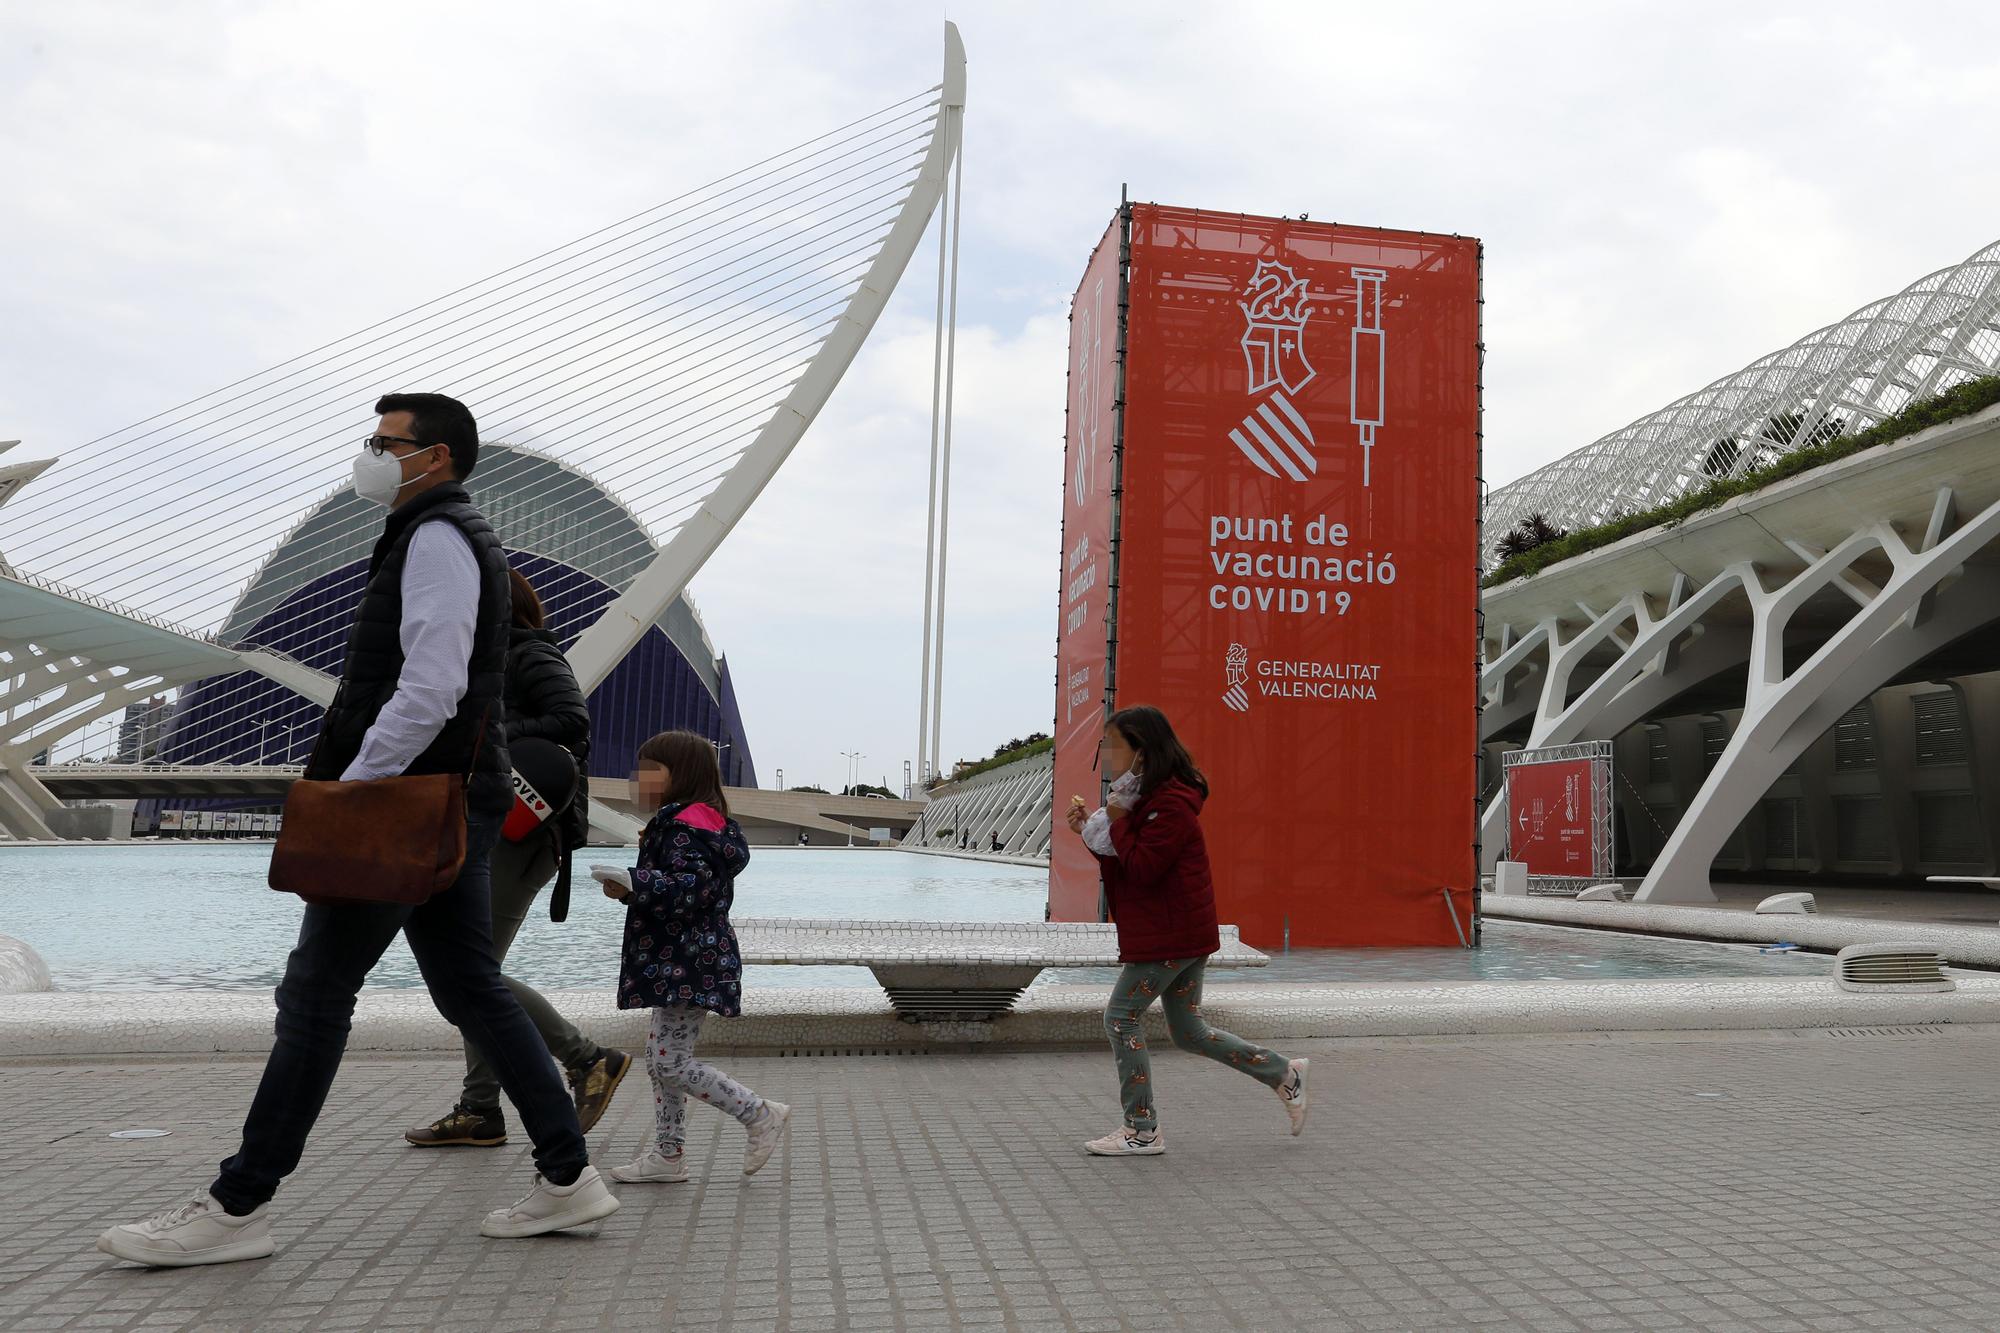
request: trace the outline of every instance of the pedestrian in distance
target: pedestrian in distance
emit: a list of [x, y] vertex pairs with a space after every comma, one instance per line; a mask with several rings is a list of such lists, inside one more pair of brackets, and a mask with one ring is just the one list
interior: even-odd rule
[[[520, 752], [536, 741], [551, 742], [572, 756], [578, 773], [566, 806], [512, 839], [512, 829], [494, 845], [491, 866], [492, 931], [496, 961], [502, 962], [542, 889], [563, 870], [557, 919], [567, 913], [568, 857], [589, 840], [587, 769], [591, 721], [585, 696], [554, 634], [546, 628], [547, 613], [532, 583], [517, 569], [511, 569], [512, 625], [505, 669], [506, 733], [509, 746]], [[628, 1054], [596, 1045], [531, 986], [502, 976], [569, 1081], [580, 1130], [587, 1134], [600, 1120], [633, 1062]], [[497, 1076], [475, 1043], [464, 1042], [467, 1068], [459, 1100], [443, 1117], [405, 1132], [405, 1139], [419, 1147], [503, 1145], [508, 1139]], [[529, 809], [517, 798], [517, 816]]]
[[730, 1017], [740, 1014], [741, 960], [729, 917], [736, 878], [749, 861], [748, 843], [729, 813], [715, 747], [692, 732], [670, 730], [641, 745], [633, 779], [638, 804], [655, 810], [642, 836], [636, 868], [591, 866], [606, 895], [627, 906], [617, 1006], [652, 1009], [646, 1064], [655, 1090], [656, 1116], [653, 1140], [630, 1164], [610, 1169], [611, 1178], [626, 1183], [681, 1183], [690, 1179], [685, 1157], [685, 1098], [692, 1096], [737, 1119], [747, 1130], [743, 1175], [759, 1172], [786, 1138], [791, 1108], [764, 1098], [695, 1057], [694, 1050], [707, 1015]]
[[1106, 806], [1092, 813], [1080, 795], [1072, 797], [1066, 822], [1098, 859], [1124, 965], [1104, 1014], [1119, 1076], [1124, 1123], [1120, 1130], [1085, 1144], [1086, 1152], [1101, 1156], [1152, 1156], [1164, 1153], [1142, 1016], [1156, 998], [1162, 1003], [1173, 1044], [1243, 1072], [1274, 1090], [1296, 1137], [1307, 1120], [1309, 1060], [1287, 1058], [1209, 1025], [1199, 1012], [1206, 961], [1220, 946], [1211, 872], [1198, 816], [1209, 794], [1209, 785], [1159, 709], [1138, 705], [1112, 714], [1100, 745], [1101, 770], [1113, 778]]
[[[479, 1230], [491, 1238], [518, 1238], [581, 1226], [612, 1214], [620, 1206], [590, 1162], [573, 1103], [531, 1022], [501, 978], [491, 939], [489, 858], [512, 800], [503, 693], [512, 599], [506, 553], [465, 488], [479, 459], [476, 423], [462, 403], [439, 394], [390, 394], [375, 404], [380, 419], [353, 462], [354, 491], [388, 510], [345, 652], [342, 679], [305, 772], [309, 780], [346, 783], [422, 774], [470, 774], [465, 787], [466, 849], [455, 881], [419, 904], [307, 899], [299, 938], [276, 993], [276, 1038], [237, 1148], [206, 1191], [178, 1206], [103, 1233], [97, 1248], [124, 1260], [155, 1266], [189, 1266], [261, 1258], [274, 1253], [269, 1201], [299, 1162], [341, 1063], [357, 992], [398, 931], [406, 935], [437, 1008], [483, 1052], [529, 1130], [538, 1174], [532, 1190], [515, 1205], [488, 1213]], [[353, 897], [344, 885], [330, 887], [329, 898]]]

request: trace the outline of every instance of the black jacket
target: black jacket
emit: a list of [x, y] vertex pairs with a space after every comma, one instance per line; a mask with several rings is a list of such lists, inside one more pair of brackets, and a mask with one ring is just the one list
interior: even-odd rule
[[543, 739], [562, 746], [575, 757], [579, 770], [579, 789], [567, 810], [556, 818], [559, 851], [585, 846], [588, 840], [588, 763], [591, 719], [585, 698], [554, 633], [514, 626], [506, 659], [505, 693], [507, 704], [506, 736], [509, 743], [528, 738]]
[[318, 780], [336, 780], [354, 759], [370, 726], [395, 690], [404, 661], [400, 643], [402, 611], [401, 579], [409, 544], [420, 523], [451, 522], [470, 542], [480, 568], [480, 595], [466, 693], [439, 735], [404, 771], [409, 774], [474, 771], [466, 793], [468, 813], [502, 816], [512, 801], [503, 688], [511, 611], [511, 590], [505, 553], [488, 520], [473, 506], [463, 484], [450, 482], [426, 491], [390, 513], [370, 558], [369, 572], [346, 647], [339, 688], [326, 713], [305, 777]]

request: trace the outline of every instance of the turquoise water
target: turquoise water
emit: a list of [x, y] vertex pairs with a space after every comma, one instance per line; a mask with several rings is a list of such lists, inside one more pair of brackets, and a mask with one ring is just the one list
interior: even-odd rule
[[[0, 847], [0, 933], [25, 940], [43, 956], [59, 988], [84, 990], [268, 989], [278, 982], [303, 909], [298, 900], [265, 888], [268, 844], [193, 843], [143, 847]], [[1488, 921], [1482, 949], [1298, 950], [1261, 969], [1216, 973], [1211, 983], [1310, 981], [1495, 981], [1560, 979], [1701, 978], [1821, 975], [1832, 960], [1813, 955], [1761, 955], [1751, 949]], [[883, 851], [758, 849], [736, 890], [738, 916], [921, 920], [1042, 920], [1047, 874], [1039, 869]], [[539, 904], [507, 957], [508, 974], [543, 989], [614, 986], [623, 909], [603, 896], [581, 868], [592, 862], [626, 863], [629, 849], [579, 852], [570, 920], [552, 924]], [[747, 969], [746, 986], [875, 985], [866, 969], [762, 966]], [[371, 986], [410, 987], [422, 984], [414, 959], [399, 937], [371, 976]], [[1067, 970], [1044, 974], [1043, 981], [1109, 981], [1108, 971]]]

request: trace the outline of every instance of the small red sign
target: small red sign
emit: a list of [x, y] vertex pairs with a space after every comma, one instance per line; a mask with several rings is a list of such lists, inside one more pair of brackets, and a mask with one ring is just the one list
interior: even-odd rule
[[1507, 770], [1509, 860], [1526, 863], [1529, 875], [1577, 878], [1593, 877], [1597, 872], [1596, 821], [1592, 808], [1592, 759], [1583, 759], [1517, 764]]

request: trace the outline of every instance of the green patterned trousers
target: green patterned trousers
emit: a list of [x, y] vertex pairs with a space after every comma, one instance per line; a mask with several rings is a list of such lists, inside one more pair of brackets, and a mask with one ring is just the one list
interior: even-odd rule
[[1157, 1129], [1150, 1060], [1143, 1032], [1142, 1016], [1155, 999], [1160, 999], [1174, 1046], [1230, 1066], [1276, 1089], [1288, 1076], [1289, 1061], [1277, 1053], [1210, 1026], [1199, 1012], [1206, 958], [1125, 965], [1105, 1011], [1105, 1027], [1114, 1050], [1126, 1125], [1144, 1132]]

